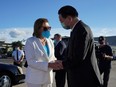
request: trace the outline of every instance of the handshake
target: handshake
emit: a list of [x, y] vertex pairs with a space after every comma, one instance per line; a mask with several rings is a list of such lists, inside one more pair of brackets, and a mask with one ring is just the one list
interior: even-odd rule
[[54, 62], [50, 62], [48, 63], [48, 67], [54, 69], [54, 70], [58, 70], [63, 69], [62, 61], [60, 60], [55, 60]]

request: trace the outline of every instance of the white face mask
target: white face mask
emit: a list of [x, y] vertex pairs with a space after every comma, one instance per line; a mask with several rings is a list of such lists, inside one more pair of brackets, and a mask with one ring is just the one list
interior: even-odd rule
[[18, 50], [17, 46], [15, 49], [16, 50]]

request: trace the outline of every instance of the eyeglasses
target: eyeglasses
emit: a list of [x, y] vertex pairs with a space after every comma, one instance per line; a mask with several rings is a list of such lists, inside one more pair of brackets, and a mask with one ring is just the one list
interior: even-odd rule
[[43, 27], [43, 29], [44, 31], [51, 30], [51, 27]]

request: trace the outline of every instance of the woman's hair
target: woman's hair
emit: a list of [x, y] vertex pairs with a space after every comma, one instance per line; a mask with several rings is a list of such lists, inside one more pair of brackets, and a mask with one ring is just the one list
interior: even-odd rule
[[36, 20], [34, 24], [34, 29], [33, 36], [39, 37], [38, 32], [38, 30], [42, 27], [43, 23], [48, 22], [49, 21], [45, 18], [40, 18]]

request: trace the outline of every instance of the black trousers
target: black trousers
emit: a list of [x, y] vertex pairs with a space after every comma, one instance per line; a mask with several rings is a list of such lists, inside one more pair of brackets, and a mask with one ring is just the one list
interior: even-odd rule
[[104, 69], [100, 68], [100, 73], [103, 74], [103, 86], [101, 87], [108, 87], [108, 83], [110, 75], [110, 71], [111, 69], [110, 68], [106, 69]]
[[[99, 85], [95, 79], [92, 79], [88, 81], [87, 80], [85, 81], [81, 79], [85, 79], [83, 78], [78, 77], [81, 78], [77, 80], [76, 78], [77, 78], [75, 74], [74, 76], [76, 77], [72, 78], [72, 76], [68, 71], [67, 74], [67, 81], [68, 87], [102, 87], [100, 84]], [[93, 76], [92, 75], [92, 77], [93, 77]], [[80, 81], [81, 80], [81, 83]]]
[[55, 75], [56, 87], [65, 87], [66, 75], [66, 71], [64, 70], [56, 70], [55, 73]]

